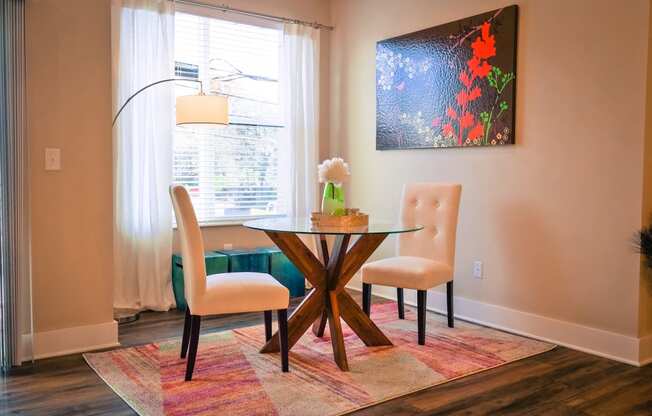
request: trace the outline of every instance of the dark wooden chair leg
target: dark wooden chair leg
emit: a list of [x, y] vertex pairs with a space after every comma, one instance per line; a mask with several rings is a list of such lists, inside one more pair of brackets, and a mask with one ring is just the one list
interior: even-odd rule
[[198, 346], [199, 335], [200, 331], [201, 317], [197, 315], [191, 315], [191, 324], [189, 344], [189, 351], [186, 372], [185, 381], [190, 381], [192, 378], [196, 357]]
[[404, 312], [404, 292], [403, 288], [397, 288], [397, 297], [398, 311], [398, 315], [399, 319], [405, 319]]
[[454, 328], [454, 315], [453, 302], [454, 304], [453, 295], [453, 281], [451, 281], [446, 283], [447, 297], [447, 309], [448, 327]]
[[426, 316], [427, 290], [418, 290], [417, 293], [418, 320], [418, 345], [425, 345], [425, 336]]
[[182, 338], [180, 358], [186, 358], [190, 333], [191, 321], [190, 309], [187, 306], [185, 314], [184, 325]]
[[272, 311], [270, 310], [268, 311], [264, 311], [264, 316], [265, 334], [265, 338], [266, 342], [270, 340], [272, 336]]
[[372, 285], [371, 284], [363, 283], [363, 292], [362, 296], [363, 304], [363, 312], [368, 316], [370, 316], [371, 300]]
[[281, 354], [282, 372], [289, 372], [289, 353], [288, 334], [287, 313], [287, 309], [277, 310], [277, 312], [279, 331], [280, 350]]

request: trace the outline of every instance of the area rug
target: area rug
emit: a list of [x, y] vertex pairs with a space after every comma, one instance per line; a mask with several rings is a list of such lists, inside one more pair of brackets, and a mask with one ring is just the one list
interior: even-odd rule
[[185, 361], [179, 358], [180, 339], [84, 355], [87, 362], [108, 385], [140, 415], [335, 415], [345, 413], [471, 374], [496, 367], [550, 350], [554, 345], [464, 322], [458, 320], [454, 329], [446, 327], [445, 317], [432, 313], [428, 313], [426, 345], [417, 345], [416, 311], [406, 308], [405, 320], [398, 320], [396, 303], [374, 304], [371, 317], [395, 345], [384, 347], [366, 347], [345, 324], [343, 328], [350, 372], [341, 372], [333, 360], [328, 330], [321, 340], [308, 331], [290, 351], [290, 373], [280, 372], [280, 354], [262, 354], [258, 352], [264, 341], [263, 325], [209, 334], [201, 336], [193, 380], [184, 383]]

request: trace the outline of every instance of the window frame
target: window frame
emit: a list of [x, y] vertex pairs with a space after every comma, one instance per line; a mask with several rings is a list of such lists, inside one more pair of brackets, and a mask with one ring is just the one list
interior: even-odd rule
[[[185, 3], [177, 3], [175, 7], [175, 13], [181, 13], [190, 14], [202, 17], [210, 18], [242, 24], [283, 31], [283, 23], [263, 19], [252, 16], [241, 15], [233, 13], [223, 12], [216, 9]], [[222, 219], [215, 219], [202, 221], [198, 219], [198, 224], [200, 228], [240, 226], [246, 222], [258, 219], [279, 218], [284, 217], [288, 214], [277, 213], [279, 214], [240, 216], [229, 217]], [[178, 227], [175, 220], [172, 225], [175, 231]], [[279, 128], [285, 128], [284, 125]]]

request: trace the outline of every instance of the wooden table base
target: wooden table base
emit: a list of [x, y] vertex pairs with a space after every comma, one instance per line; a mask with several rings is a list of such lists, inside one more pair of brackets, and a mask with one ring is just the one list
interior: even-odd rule
[[[296, 234], [267, 231], [267, 234], [273, 241], [306, 277], [313, 287], [288, 320], [288, 329], [289, 347], [290, 349], [311, 326], [316, 336], [322, 336], [328, 322], [335, 361], [341, 370], [348, 371], [348, 366], [341, 323], [342, 318], [367, 346], [393, 345], [391, 342], [367, 316], [344, 288], [353, 276], [387, 236], [387, 234], [363, 234], [349, 250], [350, 235], [337, 235], [330, 257], [325, 235], [320, 235], [317, 245], [321, 260], [317, 258]], [[279, 340], [277, 331], [261, 350], [262, 353], [279, 352]]]

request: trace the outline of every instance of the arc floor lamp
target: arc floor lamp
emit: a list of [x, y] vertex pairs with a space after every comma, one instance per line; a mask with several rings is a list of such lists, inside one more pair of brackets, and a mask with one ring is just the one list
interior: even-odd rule
[[[163, 83], [181, 81], [196, 82], [200, 84], [200, 94], [181, 96], [176, 97], [176, 125], [193, 124], [219, 124], [224, 125], [229, 124], [228, 109], [228, 97], [224, 95], [206, 95], [203, 90], [203, 85], [202, 81], [192, 79], [176, 78], [170, 78], [154, 82], [143, 87], [130, 96], [122, 105], [117, 112], [112, 121], [112, 126], [115, 126], [119, 116], [126, 106], [137, 96], [141, 93], [150, 88]], [[140, 312], [132, 310], [114, 310], [114, 318], [119, 324], [131, 322], [138, 320]]]
[[119, 116], [129, 102], [141, 93], [150, 88], [163, 83], [179, 81], [195, 82], [200, 84], [200, 93], [195, 95], [179, 96], [176, 100], [176, 125], [191, 124], [229, 124], [228, 109], [228, 97], [224, 95], [206, 95], [203, 90], [203, 85], [202, 81], [192, 79], [178, 78], [170, 78], [154, 82], [143, 87], [130, 96], [119, 109], [113, 119], [112, 126], [116, 126], [115, 125]]

